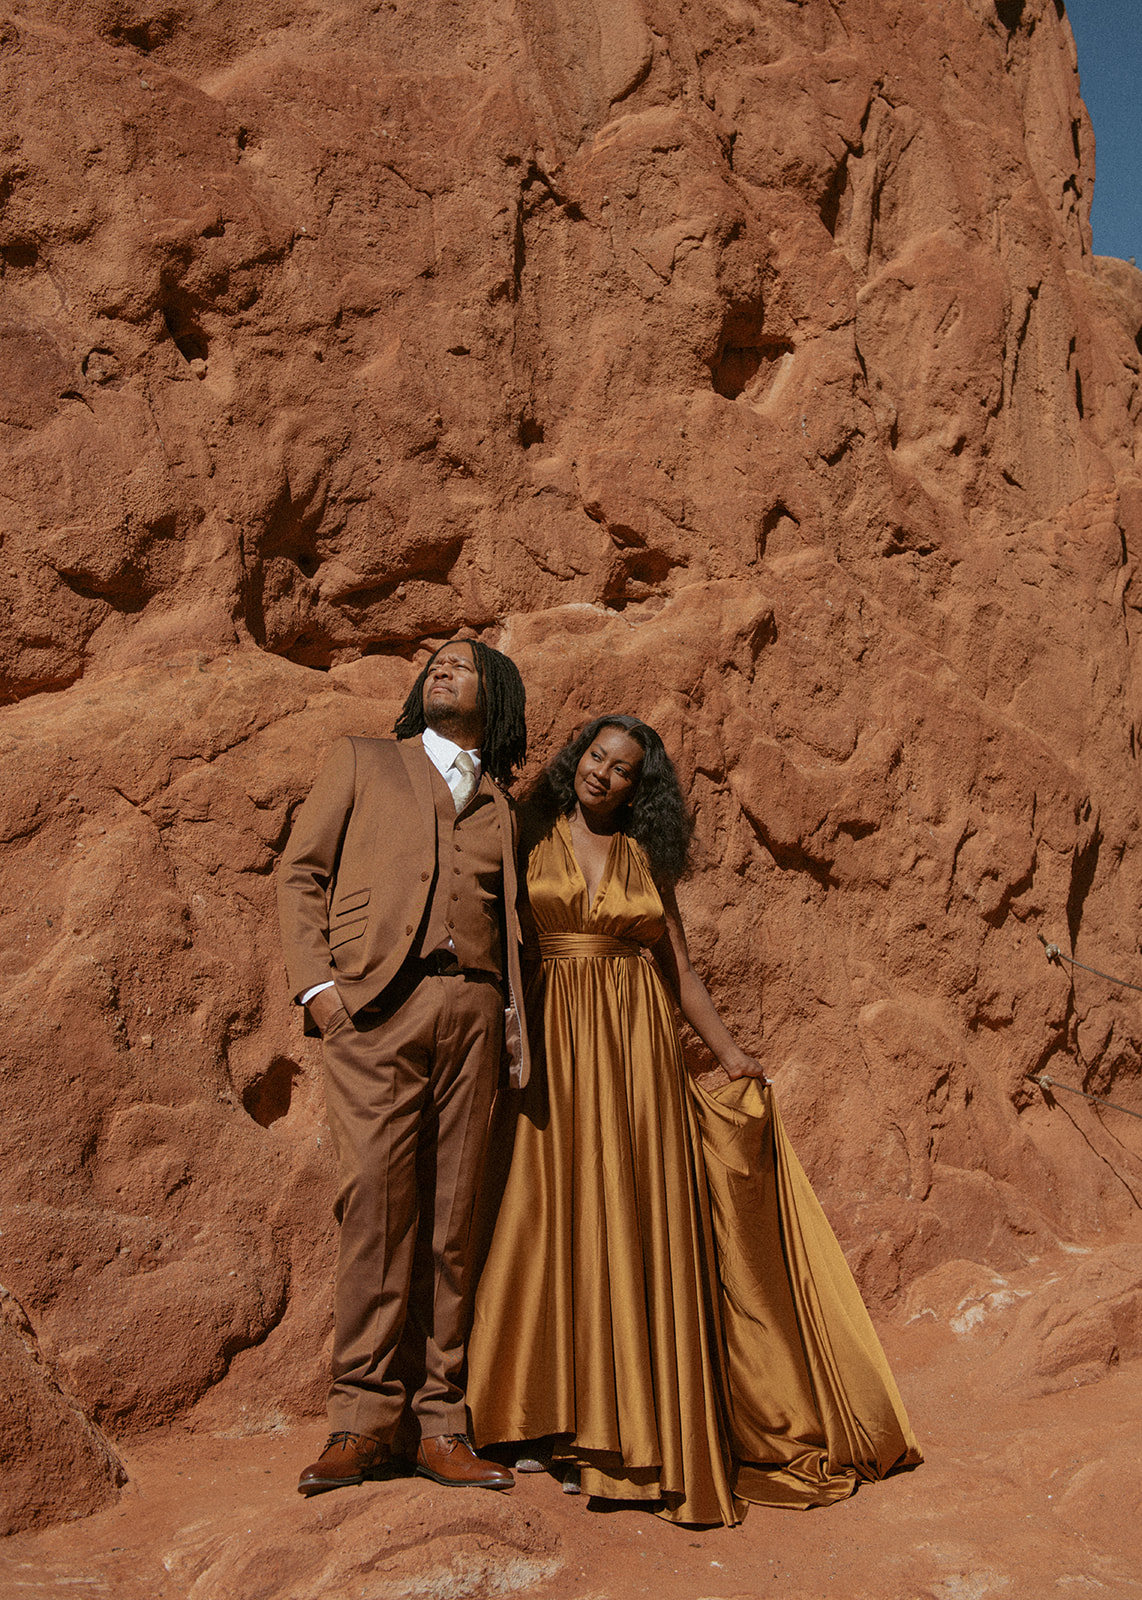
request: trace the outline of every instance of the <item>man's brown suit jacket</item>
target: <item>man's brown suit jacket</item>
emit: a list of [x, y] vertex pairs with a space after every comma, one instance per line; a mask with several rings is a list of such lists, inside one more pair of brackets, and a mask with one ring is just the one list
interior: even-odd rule
[[[296, 816], [278, 873], [277, 887], [283, 946], [291, 991], [295, 998], [331, 978], [350, 1017], [377, 997], [392, 980], [410, 952], [428, 902], [436, 866], [436, 818], [429, 759], [420, 741], [343, 737], [334, 744], [326, 764]], [[504, 948], [509, 1009], [518, 1011], [519, 1060], [512, 1063], [512, 1082], [522, 1087], [530, 1073], [526, 1029], [523, 1025], [514, 815], [510, 800], [490, 779], [503, 844]]]

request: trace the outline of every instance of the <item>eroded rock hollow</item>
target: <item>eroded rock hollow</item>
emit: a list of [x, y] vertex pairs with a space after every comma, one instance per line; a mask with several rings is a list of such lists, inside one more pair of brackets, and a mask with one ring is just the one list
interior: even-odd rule
[[[1015, 1268], [1053, 1248], [1113, 1241], [1120, 1299], [1139, 1278], [1128, 1248], [1142, 1161], [1110, 1115], [1045, 1096], [1032, 1073], [1135, 1103], [1142, 1031], [1130, 993], [1046, 958], [1043, 947], [1137, 978], [1140, 471], [1138, 433], [1142, 274], [1090, 253], [1093, 145], [1062, 0], [557, 0], [210, 4], [205, 0], [21, 0], [0, 10], [0, 526], [3, 538], [0, 1255], [14, 1412], [0, 1423], [17, 1454], [62, 1429], [81, 1467], [22, 1482], [7, 1528], [89, 1509], [118, 1490], [112, 1438], [176, 1417], [253, 1431], [320, 1408], [330, 1307], [332, 1165], [323, 1129], [318, 1058], [284, 992], [271, 892], [276, 855], [330, 741], [341, 732], [386, 733], [427, 649], [464, 627], [513, 654], [528, 681], [536, 765], [591, 711], [636, 710], [662, 730], [698, 812], [699, 864], [682, 892], [693, 949], [721, 1005], [775, 1073], [787, 1120], [872, 1305], [885, 1310], [926, 1274]], [[1052, 1344], [1040, 1381], [1096, 1376], [1121, 1343], [1099, 1319], [1067, 1358]]]

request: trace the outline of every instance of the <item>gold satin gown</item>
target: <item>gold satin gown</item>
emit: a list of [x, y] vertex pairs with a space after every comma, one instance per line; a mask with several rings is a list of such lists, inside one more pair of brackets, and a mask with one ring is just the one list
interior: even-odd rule
[[565, 818], [560, 819], [529, 855], [528, 892], [541, 943], [543, 1042], [529, 1087], [500, 1096], [488, 1188], [499, 1204], [476, 1295], [467, 1388], [476, 1445], [557, 1435], [555, 1456], [580, 1464], [584, 1493], [644, 1502], [672, 1521], [707, 1524], [740, 1521], [743, 1500], [791, 1507], [823, 1504], [850, 1494], [858, 1481], [921, 1458], [878, 1340], [835, 1238], [782, 1131], [769, 1090], [748, 1079], [707, 1094], [684, 1071], [671, 1000], [647, 951], [666, 931], [662, 905], [643, 850], [624, 834], [615, 834], [594, 903], [590, 905]]

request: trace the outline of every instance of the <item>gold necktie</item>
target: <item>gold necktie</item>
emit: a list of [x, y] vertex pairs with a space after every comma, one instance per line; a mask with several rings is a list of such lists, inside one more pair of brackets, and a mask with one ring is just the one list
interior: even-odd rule
[[460, 751], [452, 764], [461, 774], [461, 780], [452, 793], [457, 814], [462, 811], [475, 794], [478, 784], [475, 766], [472, 756], [466, 751]]

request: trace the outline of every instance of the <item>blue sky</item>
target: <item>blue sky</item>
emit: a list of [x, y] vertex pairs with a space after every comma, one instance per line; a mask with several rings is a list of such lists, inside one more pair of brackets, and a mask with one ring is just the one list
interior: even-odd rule
[[1142, 0], [1066, 0], [1066, 10], [1076, 42], [1083, 97], [1094, 125], [1097, 149], [1092, 221], [1095, 254], [1134, 258], [1142, 267]]

